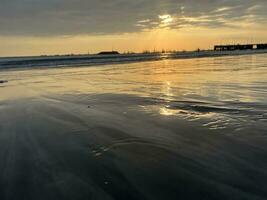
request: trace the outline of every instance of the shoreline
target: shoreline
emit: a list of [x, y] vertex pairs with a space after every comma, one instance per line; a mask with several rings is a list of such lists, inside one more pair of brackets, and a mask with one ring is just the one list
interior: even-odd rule
[[0, 70], [34, 69], [47, 68], [58, 68], [75, 67], [96, 66], [116, 64], [120, 64], [133, 63], [155, 61], [174, 59], [194, 59], [201, 58], [220, 57], [235, 56], [252, 55], [263, 54], [267, 53], [267, 50], [244, 50], [224, 51], [204, 50], [202, 51], [190, 51], [186, 52], [166, 53], [138, 53], [128, 54], [106, 55], [99, 55], [95, 54], [93, 55], [85, 55], [63, 56], [44, 56], [22, 57], [10, 57], [0, 58]]

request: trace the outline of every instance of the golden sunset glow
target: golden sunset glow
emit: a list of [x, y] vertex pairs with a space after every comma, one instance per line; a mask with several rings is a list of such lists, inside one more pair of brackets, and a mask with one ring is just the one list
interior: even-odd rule
[[[23, 55], [64, 54], [79, 54], [96, 53], [100, 51], [114, 49], [122, 53], [126, 52], [161, 51], [162, 49], [169, 50], [183, 50], [208, 49], [213, 48], [214, 44], [251, 43], [265, 42], [267, 40], [266, 31], [267, 33], [265, 12], [266, 4], [263, 2], [258, 2], [254, 4], [248, 3], [241, 5], [235, 2], [222, 3], [216, 0], [214, 4], [196, 2], [186, 3], [179, 2], [175, 3], [163, 3], [163, 1], [157, 0], [153, 4], [125, 3], [125, 9], [120, 9], [115, 2], [107, 4], [103, 3], [81, 1], [75, 8], [62, 2], [62, 7], [58, 10], [51, 7], [50, 3], [44, 3], [44, 6], [50, 8], [49, 15], [45, 9], [40, 10], [38, 16], [32, 17], [29, 13], [35, 9], [34, 5], [24, 4], [17, 8], [17, 12], [12, 15], [6, 11], [5, 7], [12, 3], [4, 4], [0, 10], [3, 9], [0, 24], [1, 28], [0, 33], [0, 41], [2, 48], [0, 48], [0, 56]], [[27, 13], [22, 12], [24, 7], [30, 11]], [[30, 24], [32, 26], [24, 26], [23, 23]], [[102, 10], [106, 7], [110, 9]]]
[[[72, 53], [79, 54], [96, 53], [105, 50], [110, 50], [113, 48], [121, 52], [125, 52], [129, 51], [140, 52], [147, 50], [153, 51], [154, 49], [161, 51], [162, 49], [169, 50], [194, 50], [198, 48], [209, 49], [213, 48], [213, 44], [240, 42], [238, 43], [257, 42], [264, 42], [266, 37], [265, 30], [249, 29], [245, 30], [243, 29], [232, 33], [231, 29], [221, 28], [220, 30], [216, 29], [199, 28], [190, 27], [185, 27], [179, 30], [173, 30], [166, 27], [158, 27], [151, 30], [146, 30], [139, 33], [131, 33], [96, 36], [85, 35], [69, 36], [45, 37], [0, 37], [0, 41], [2, 48], [0, 48], [0, 55], [4, 56], [13, 55], [33, 55], [56, 54], [68, 54]], [[166, 17], [159, 26], [168, 24], [173, 18]], [[257, 38], [248, 36], [254, 36], [255, 35], [259, 36]], [[195, 32], [199, 33], [196, 36]]]
[[267, 48], [267, 0], [0, 0], [0, 200], [222, 200], [267, 200]]

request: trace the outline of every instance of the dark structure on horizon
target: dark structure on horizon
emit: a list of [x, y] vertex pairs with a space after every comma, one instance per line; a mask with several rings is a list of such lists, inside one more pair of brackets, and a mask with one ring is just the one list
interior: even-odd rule
[[260, 50], [267, 49], [267, 44], [237, 44], [235, 45], [215, 45], [214, 47], [214, 51], [227, 51], [244, 50]]
[[116, 55], [121, 54], [119, 52], [115, 51], [104, 51], [97, 54], [100, 55]]
[[267, 44], [257, 44], [257, 49], [267, 49]]

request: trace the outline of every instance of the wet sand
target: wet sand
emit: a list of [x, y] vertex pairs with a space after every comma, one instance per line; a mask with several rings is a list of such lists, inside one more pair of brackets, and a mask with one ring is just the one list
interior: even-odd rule
[[[1, 79], [9, 80], [0, 86], [0, 199], [34, 199], [76, 199], [224, 199], [267, 199], [267, 184], [266, 95], [266, 77], [265, 68], [266, 60], [263, 55], [232, 58], [215, 58], [181, 61], [165, 61], [101, 67], [15, 71], [3, 71]], [[234, 68], [229, 68], [234, 64]]]

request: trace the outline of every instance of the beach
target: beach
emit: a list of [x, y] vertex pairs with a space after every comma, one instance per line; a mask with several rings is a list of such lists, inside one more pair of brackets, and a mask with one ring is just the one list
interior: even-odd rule
[[106, 63], [102, 66], [90, 65], [81, 67], [73, 66], [50, 67], [1, 69], [0, 75], [0, 111], [0, 199], [23, 199], [27, 200], [44, 199], [70, 200], [99, 199], [139, 199], [174, 199], [210, 199], [263, 200], [267, 198], [267, 140], [266, 136], [267, 124], [267, 54], [248, 55], [186, 59], [167, 59], [142, 62], [138, 61], [120, 64]]

